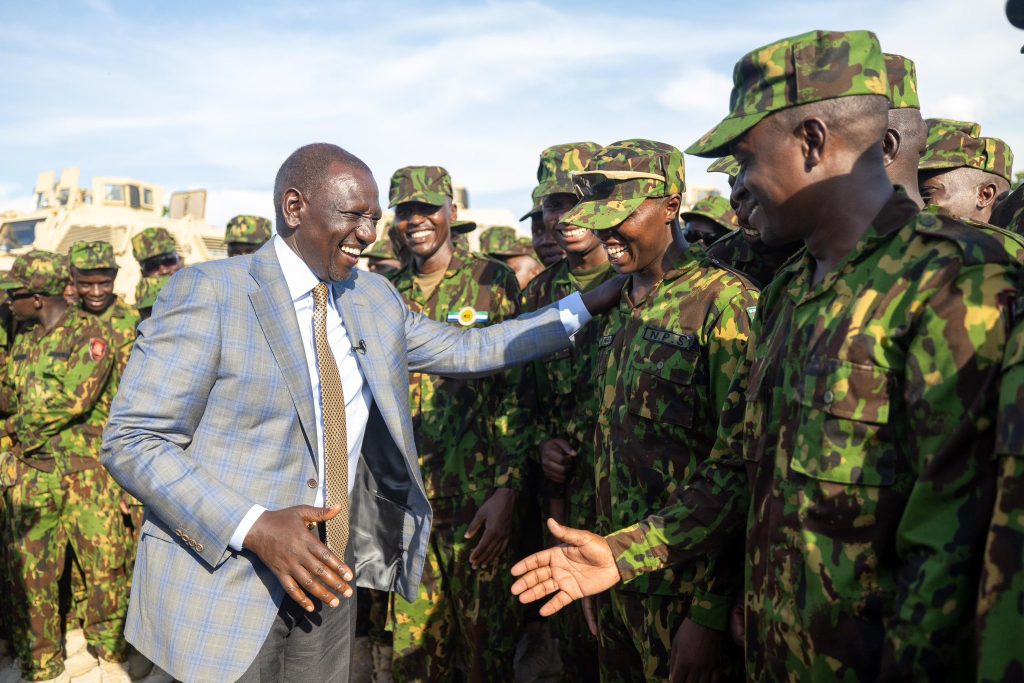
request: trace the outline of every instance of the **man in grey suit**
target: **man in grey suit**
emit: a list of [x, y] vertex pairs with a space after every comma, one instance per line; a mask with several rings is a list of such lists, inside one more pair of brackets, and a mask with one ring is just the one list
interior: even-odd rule
[[159, 666], [183, 681], [347, 681], [355, 610], [352, 583], [415, 598], [430, 531], [431, 514], [418, 470], [407, 391], [409, 370], [460, 377], [477, 376], [553, 353], [571, 344], [571, 335], [595, 312], [608, 310], [619, 298], [615, 286], [572, 297], [528, 316], [475, 331], [435, 322], [411, 312], [384, 277], [354, 270], [360, 252], [375, 241], [375, 224], [381, 215], [376, 182], [363, 162], [335, 145], [317, 144], [300, 148], [283, 163], [275, 182], [277, 236], [253, 255], [192, 266], [175, 275], [160, 295], [152, 318], [143, 323], [105, 431], [103, 462], [118, 481], [146, 505], [126, 629], [127, 639]]

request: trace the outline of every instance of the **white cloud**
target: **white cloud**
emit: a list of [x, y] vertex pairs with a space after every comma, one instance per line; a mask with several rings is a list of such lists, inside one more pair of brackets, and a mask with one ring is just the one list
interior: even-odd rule
[[719, 71], [714, 71], [702, 65], [689, 69], [679, 77], [669, 82], [657, 96], [659, 102], [670, 109], [683, 113], [706, 116], [713, 121], [715, 116], [721, 117], [727, 110], [732, 84], [731, 77]]

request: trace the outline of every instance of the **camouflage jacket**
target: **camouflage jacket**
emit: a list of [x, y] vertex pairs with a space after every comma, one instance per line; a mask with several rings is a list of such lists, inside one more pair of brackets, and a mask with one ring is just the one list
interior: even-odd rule
[[[414, 431], [426, 493], [431, 500], [501, 487], [521, 489], [525, 453], [510, 446], [506, 419], [511, 393], [507, 389], [506, 376], [501, 374], [482, 379], [456, 380], [419, 373], [410, 373], [410, 401]], [[513, 271], [500, 262], [457, 249], [441, 282], [427, 300], [416, 283], [414, 268], [410, 265], [387, 275], [411, 309], [435, 320], [461, 325], [457, 317], [469, 307], [468, 326], [498, 323], [519, 313], [519, 290]]]
[[38, 325], [19, 335], [9, 357], [5, 380], [12, 399], [11, 416], [7, 421], [7, 432], [13, 437], [21, 456], [32, 466], [49, 471], [55, 466], [66, 472], [98, 467], [102, 433], [115, 387], [111, 380], [116, 360], [110, 337], [109, 325], [71, 306], [56, 327], [46, 335]]
[[140, 317], [138, 311], [124, 302], [121, 298], [117, 297], [112, 305], [96, 317], [110, 325], [113, 344], [118, 360], [117, 366], [118, 378], [123, 372], [129, 359], [136, 336], [136, 331], [140, 321]]
[[[565, 438], [577, 452], [574, 468], [563, 489], [569, 508], [568, 524], [577, 528], [591, 528], [595, 522], [593, 457], [592, 438], [598, 409], [594, 378], [601, 324], [599, 320], [593, 320], [575, 334], [573, 346], [550, 357], [524, 366], [518, 373], [515, 412], [510, 419], [510, 433], [526, 441], [521, 447], [532, 457], [537, 457], [539, 443], [555, 437]], [[579, 283], [570, 270], [567, 258], [563, 259], [538, 275], [528, 286], [522, 297], [522, 311], [532, 312], [581, 290]], [[592, 283], [593, 288], [617, 275], [609, 264], [606, 273]]]
[[[626, 282], [619, 306], [609, 314], [598, 343], [600, 350], [596, 370], [600, 410], [595, 436], [598, 528], [604, 534], [661, 509], [712, 452], [719, 413], [732, 377], [743, 357], [758, 292], [743, 278], [708, 261], [701, 247], [691, 245], [644, 300], [634, 306], [629, 300], [630, 282]], [[658, 595], [692, 595], [697, 581], [704, 580], [704, 560], [638, 578], [623, 589]]]
[[[983, 232], [996, 240], [1002, 245], [1008, 256], [1017, 262], [1024, 264], [1024, 236], [988, 223], [962, 218], [958, 218], [959, 221]], [[936, 205], [926, 205], [923, 211], [940, 216], [953, 217], [951, 213], [945, 209]]]
[[708, 247], [707, 254], [711, 259], [746, 276], [756, 287], [763, 288], [770, 282], [778, 271], [802, 245], [798, 244], [791, 247], [773, 248], [764, 248], [760, 251], [754, 251], [744, 236], [742, 230], [735, 230], [724, 236]]
[[746, 528], [746, 673], [751, 680], [872, 680], [879, 678], [967, 680], [972, 659], [970, 637], [981, 551], [991, 503], [996, 385], [1006, 332], [1004, 299], [1018, 286], [1018, 269], [997, 241], [951, 218], [919, 212], [913, 202], [897, 192], [852, 252], [816, 286], [812, 283], [815, 262], [807, 253], [782, 271], [762, 295], [746, 358], [729, 391], [714, 452], [670, 509], [608, 537], [624, 579], [718, 549]]
[[[978, 681], [1009, 682], [1024, 679], [1024, 629], [1022, 623], [1024, 604], [1024, 324], [1018, 324], [1007, 344], [1000, 390], [996, 444], [998, 471], [996, 501], [987, 536], [979, 594], [977, 626], [978, 658]], [[1018, 310], [1023, 305], [1017, 301]]]

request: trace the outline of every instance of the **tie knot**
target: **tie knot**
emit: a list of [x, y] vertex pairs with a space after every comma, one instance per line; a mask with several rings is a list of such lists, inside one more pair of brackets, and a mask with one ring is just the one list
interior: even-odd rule
[[321, 309], [325, 309], [328, 295], [328, 286], [325, 282], [320, 282], [313, 288], [312, 293], [314, 300], [315, 307]]

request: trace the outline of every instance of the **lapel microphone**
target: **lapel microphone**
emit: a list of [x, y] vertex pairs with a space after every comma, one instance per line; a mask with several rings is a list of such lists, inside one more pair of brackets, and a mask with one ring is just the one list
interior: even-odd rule
[[365, 339], [359, 339], [358, 343], [355, 348], [357, 352], [364, 355], [367, 353]]

